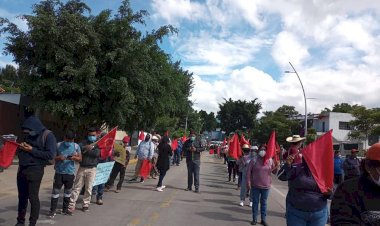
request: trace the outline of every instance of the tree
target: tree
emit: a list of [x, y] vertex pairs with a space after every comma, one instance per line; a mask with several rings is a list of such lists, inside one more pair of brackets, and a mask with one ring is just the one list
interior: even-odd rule
[[199, 115], [202, 121], [202, 131], [214, 131], [217, 127], [217, 123], [216, 118], [214, 112], [207, 113], [206, 111], [201, 110], [200, 112], [199, 110]]
[[375, 135], [379, 136], [380, 134], [380, 111], [377, 109], [367, 109], [366, 107], [362, 106], [356, 106], [354, 110], [353, 109], [352, 114], [355, 118], [354, 120], [350, 121], [350, 126], [351, 124], [352, 129], [349, 134], [350, 138], [359, 140], [363, 141], [364, 140], [368, 140], [369, 136], [371, 135]]
[[20, 93], [19, 85], [19, 78], [17, 69], [13, 66], [11, 65], [7, 65], [3, 68], [0, 68], [0, 86], [6, 91], [4, 92], [16, 93]]
[[352, 113], [355, 109], [360, 108], [360, 106], [356, 104], [355, 105], [351, 105], [347, 103], [342, 103], [340, 104], [335, 104], [332, 109], [332, 112], [348, 113]]
[[160, 121], [160, 117], [167, 116], [173, 117], [183, 113], [192, 88], [192, 74], [182, 69], [179, 62], [172, 62], [169, 56], [161, 50], [158, 44], [164, 37], [177, 31], [171, 25], [164, 26], [143, 35], [136, 29], [135, 24], [144, 24], [144, 18], [148, 13], [143, 10], [134, 13], [128, 0], [124, 0], [115, 16], [108, 10], [104, 10], [97, 15], [91, 15], [89, 7], [80, 0], [70, 0], [64, 3], [59, 0], [45, 0], [33, 6], [33, 14], [23, 16], [30, 28], [26, 31], [21, 31], [16, 25], [5, 19], [0, 19], [0, 34], [8, 34], [5, 52], [14, 56], [15, 62], [19, 64], [20, 75], [25, 76], [21, 83], [22, 93], [33, 97], [32, 108], [38, 110], [48, 111], [62, 120], [64, 124], [82, 127], [90, 124], [99, 126], [105, 124], [112, 126], [118, 125], [122, 128], [129, 130], [140, 129], [149, 130]]
[[224, 99], [224, 103], [219, 104], [219, 109], [217, 116], [221, 123], [221, 128], [228, 133], [237, 130], [250, 130], [254, 128], [256, 121], [257, 116], [262, 107], [261, 103], [257, 102], [257, 98], [248, 102], [244, 100], [244, 101], [240, 100], [234, 101], [230, 98], [229, 100]]

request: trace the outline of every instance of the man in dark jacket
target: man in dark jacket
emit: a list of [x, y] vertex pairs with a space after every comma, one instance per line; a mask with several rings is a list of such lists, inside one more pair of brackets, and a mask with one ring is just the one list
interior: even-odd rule
[[380, 225], [380, 143], [376, 143], [370, 147], [366, 155], [366, 158], [362, 164], [363, 174], [359, 177], [343, 182], [336, 190], [333, 197], [331, 207], [331, 213], [330, 217], [332, 226], [341, 225], [361, 225], [376, 226]]
[[360, 161], [357, 157], [358, 150], [356, 149], [352, 149], [351, 151], [351, 155], [346, 158], [343, 164], [344, 174], [344, 180], [349, 180], [347, 179], [355, 178], [360, 176]]
[[203, 150], [204, 152], [204, 147], [202, 144], [201, 138], [196, 136], [194, 132], [193, 131], [190, 135], [189, 139], [184, 143], [183, 147], [184, 153], [186, 157], [186, 161], [188, 174], [188, 185], [186, 189], [184, 190], [189, 191], [193, 190], [191, 189], [194, 181], [195, 191], [197, 194], [199, 191], [199, 183], [200, 161], [200, 155]]
[[96, 174], [96, 170], [99, 159], [100, 153], [100, 149], [95, 143], [97, 139], [96, 129], [90, 128], [88, 131], [87, 139], [83, 141], [79, 144], [82, 152], [82, 161], [80, 162], [80, 166], [76, 175], [74, 186], [70, 200], [70, 202], [68, 214], [71, 215], [75, 209], [76, 202], [82, 189], [83, 185], [85, 186], [85, 192], [83, 198], [83, 204], [82, 209], [84, 212], [88, 211], [91, 198], [93, 185], [95, 178]]
[[17, 177], [18, 197], [19, 197], [17, 222], [16, 226], [25, 226], [25, 219], [28, 203], [28, 199], [31, 205], [31, 212], [29, 220], [29, 225], [32, 226], [36, 225], [39, 215], [40, 208], [39, 191], [44, 172], [44, 167], [56, 156], [56, 145], [57, 147], [56, 139], [53, 133], [45, 128], [39, 119], [34, 116], [31, 116], [26, 119], [22, 126], [22, 130], [25, 137], [24, 141], [18, 149], [19, 167]]

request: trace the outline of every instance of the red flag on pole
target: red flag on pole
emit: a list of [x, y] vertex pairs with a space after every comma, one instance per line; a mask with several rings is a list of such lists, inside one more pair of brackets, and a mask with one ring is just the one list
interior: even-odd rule
[[320, 189], [323, 193], [327, 192], [333, 188], [334, 165], [333, 164], [334, 160], [334, 156], [332, 136], [332, 130], [329, 131], [315, 141], [306, 146], [302, 151], [303, 158], [304, 158], [310, 170]]
[[99, 140], [99, 141], [96, 142], [101, 151], [101, 159], [105, 160], [108, 157], [112, 156], [112, 152], [115, 139], [116, 135], [117, 127], [116, 127], [113, 129]]
[[150, 161], [146, 159], [147, 160], [143, 160], [140, 170], [140, 176], [145, 178], [146, 177], [150, 174], [151, 169], [152, 165]]
[[17, 148], [19, 145], [18, 143], [12, 141], [6, 140], [4, 145], [0, 151], [0, 166], [3, 168], [7, 168], [11, 165], [16, 152]]
[[229, 145], [229, 156], [237, 160], [241, 155], [242, 157], [242, 152], [238, 135], [236, 134], [235, 133], [232, 139], [232, 140]]
[[242, 145], [246, 144], [250, 145], [249, 141], [247, 140], [246, 139], [243, 133], [240, 140], [240, 145]]
[[276, 150], [276, 134], [274, 130], [271, 134], [271, 135], [267, 144], [267, 148], [266, 153], [264, 157], [264, 164], [267, 164], [269, 159], [273, 158], [275, 156]]
[[178, 147], [178, 139], [174, 139], [176, 140], [172, 141], [171, 146], [173, 152], [175, 152]]
[[185, 134], [182, 138], [182, 142], [184, 143], [187, 139], [186, 135]]

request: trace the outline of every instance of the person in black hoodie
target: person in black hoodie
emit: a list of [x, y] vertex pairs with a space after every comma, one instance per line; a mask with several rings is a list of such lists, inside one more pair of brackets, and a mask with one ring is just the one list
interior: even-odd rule
[[368, 151], [365, 159], [362, 163], [362, 176], [345, 181], [341, 184], [337, 188], [332, 199], [330, 219], [332, 226], [349, 225], [357, 225], [380, 226], [380, 143], [373, 144]]
[[156, 191], [162, 192], [163, 190], [166, 186], [162, 186], [162, 182], [166, 174], [170, 167], [170, 156], [172, 156], [172, 149], [170, 145], [169, 144], [169, 138], [165, 136], [163, 138], [158, 146], [158, 157], [156, 166], [159, 171], [160, 174], [158, 183], [156, 187]]
[[83, 185], [85, 186], [85, 192], [83, 198], [83, 203], [82, 210], [85, 212], [89, 210], [89, 206], [91, 199], [93, 184], [96, 174], [96, 169], [99, 161], [100, 153], [100, 149], [96, 143], [97, 139], [96, 129], [90, 128], [88, 131], [88, 135], [86, 139], [79, 144], [82, 152], [82, 161], [80, 162], [80, 166], [77, 172], [74, 184], [74, 187], [71, 195], [69, 207], [67, 214], [71, 215], [75, 209], [76, 202], [82, 189]]
[[191, 189], [194, 181], [195, 191], [197, 194], [199, 191], [199, 183], [200, 161], [200, 155], [203, 150], [204, 152], [204, 147], [202, 143], [201, 138], [196, 136], [194, 132], [193, 131], [190, 135], [189, 139], [184, 143], [183, 147], [184, 153], [186, 157], [186, 161], [188, 174], [188, 185], [186, 189], [184, 190], [189, 191], [193, 190]]
[[49, 161], [55, 157], [57, 145], [56, 139], [53, 133], [45, 128], [39, 119], [34, 116], [29, 116], [22, 125], [22, 131], [25, 136], [24, 143], [23, 141], [17, 151], [19, 162], [19, 167], [17, 177], [18, 197], [19, 197], [17, 222], [16, 226], [24, 226], [28, 203], [28, 199], [31, 205], [31, 209], [29, 221], [29, 226], [33, 226], [36, 225], [39, 215], [40, 208], [39, 193], [40, 186], [44, 173], [44, 167], [49, 164]]

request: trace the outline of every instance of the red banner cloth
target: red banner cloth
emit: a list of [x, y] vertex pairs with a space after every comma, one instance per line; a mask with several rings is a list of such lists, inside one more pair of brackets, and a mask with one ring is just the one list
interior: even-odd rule
[[244, 135], [243, 133], [240, 140], [240, 144], [241, 146], [245, 144], [251, 145], [250, 144], [248, 140], [247, 141]]
[[6, 140], [4, 145], [0, 151], [0, 166], [3, 168], [7, 168], [11, 165], [16, 152], [17, 148], [19, 145], [15, 142]]
[[273, 158], [275, 156], [276, 150], [276, 135], [275, 131], [273, 131], [267, 143], [267, 147], [265, 156], [264, 157], [264, 164], [267, 164], [269, 159]]
[[334, 166], [333, 167], [334, 161], [334, 156], [332, 134], [332, 130], [329, 131], [315, 141], [311, 143], [302, 150], [302, 154], [314, 178], [320, 189], [323, 193], [327, 192], [333, 188]]
[[172, 141], [171, 146], [173, 152], [175, 152], [178, 147], [178, 139], [174, 139], [176, 140]]
[[186, 135], [185, 134], [182, 138], [182, 143], [184, 143], [187, 139]]
[[152, 166], [151, 162], [150, 161], [146, 159], [147, 160], [143, 160], [140, 170], [140, 176], [146, 178], [150, 173]]
[[116, 135], [117, 127], [116, 127], [113, 129], [99, 140], [98, 142], [97, 140], [97, 144], [101, 151], [101, 159], [105, 160], [107, 157], [111, 157], [112, 155], [113, 146], [114, 144]]
[[145, 137], [144, 131], [141, 130], [139, 135], [138, 140], [142, 141], [146, 138]]
[[241, 155], [242, 157], [242, 152], [238, 135], [236, 134], [233, 135], [232, 140], [229, 145], [229, 153], [228, 151], [229, 156], [237, 160]]
[[210, 149], [209, 152], [209, 154], [214, 154], [214, 149]]

